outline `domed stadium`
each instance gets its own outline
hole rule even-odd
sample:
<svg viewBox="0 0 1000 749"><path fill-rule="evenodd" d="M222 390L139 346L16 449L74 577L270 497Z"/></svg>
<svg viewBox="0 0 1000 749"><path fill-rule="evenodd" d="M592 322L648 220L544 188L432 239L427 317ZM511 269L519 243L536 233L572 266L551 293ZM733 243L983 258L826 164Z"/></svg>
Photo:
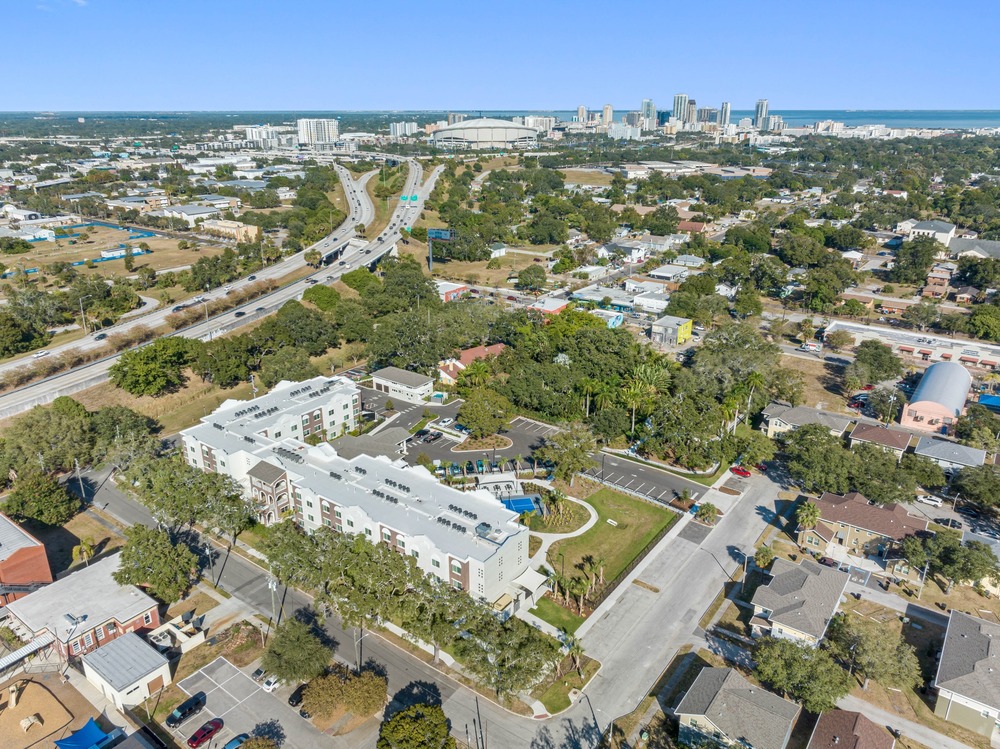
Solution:
<svg viewBox="0 0 1000 749"><path fill-rule="evenodd" d="M534 148L537 144L537 129L514 123L515 122L489 118L480 118L460 122L440 128L433 133L432 138L435 145L447 149L517 149Z"/></svg>

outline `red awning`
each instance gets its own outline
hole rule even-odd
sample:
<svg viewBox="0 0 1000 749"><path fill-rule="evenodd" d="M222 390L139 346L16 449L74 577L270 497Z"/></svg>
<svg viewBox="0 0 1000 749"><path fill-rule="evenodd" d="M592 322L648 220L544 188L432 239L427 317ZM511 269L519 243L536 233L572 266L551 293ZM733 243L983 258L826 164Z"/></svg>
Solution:
<svg viewBox="0 0 1000 749"><path fill-rule="evenodd" d="M912 347L905 346L901 346L900 345L899 350L903 352L912 353L914 352L914 348Z"/></svg>
<svg viewBox="0 0 1000 749"><path fill-rule="evenodd" d="M941 353L941 358L945 360L949 360L952 358L952 354L948 353Z"/></svg>
<svg viewBox="0 0 1000 749"><path fill-rule="evenodd" d="M961 362L970 363L977 363L979 358L967 356L958 357Z"/></svg>
<svg viewBox="0 0 1000 749"><path fill-rule="evenodd" d="M996 361L986 360L981 360L980 363L981 365L986 366L994 367L998 365Z"/></svg>
<svg viewBox="0 0 1000 749"><path fill-rule="evenodd" d="M922 355L929 355L933 354L931 350L922 349L918 352Z"/></svg>

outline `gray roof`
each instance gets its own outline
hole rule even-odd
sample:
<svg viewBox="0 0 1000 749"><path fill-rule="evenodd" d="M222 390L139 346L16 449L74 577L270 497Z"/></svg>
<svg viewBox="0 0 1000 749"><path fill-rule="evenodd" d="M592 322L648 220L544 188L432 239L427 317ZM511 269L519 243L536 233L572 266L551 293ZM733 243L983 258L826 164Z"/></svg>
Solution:
<svg viewBox="0 0 1000 749"><path fill-rule="evenodd" d="M34 547L42 545L7 516L0 514L0 562L8 560L16 552L21 549Z"/></svg>
<svg viewBox="0 0 1000 749"><path fill-rule="evenodd" d="M250 477L257 479L267 485L271 485L285 476L287 472L282 468L278 467L267 461L260 461L247 472Z"/></svg>
<svg viewBox="0 0 1000 749"><path fill-rule="evenodd" d="M732 668L705 668L700 672L675 711L679 715L703 716L724 732L731 741L743 740L755 749L784 749L799 710L797 705L747 681Z"/></svg>
<svg viewBox="0 0 1000 749"><path fill-rule="evenodd" d="M946 407L954 417L958 417L964 408L971 384L971 376L964 366L956 362L937 362L928 367L911 398L910 407L921 402L932 402Z"/></svg>
<svg viewBox="0 0 1000 749"><path fill-rule="evenodd" d="M955 238L949 244L949 249L952 254L957 256L965 253L974 252L995 259L1000 259L1000 241L992 240L961 238Z"/></svg>
<svg viewBox="0 0 1000 749"><path fill-rule="evenodd" d="M1000 708L1000 625L952 610L935 681L937 687L947 689L960 695L994 708Z"/></svg>
<svg viewBox="0 0 1000 749"><path fill-rule="evenodd" d="M772 612L768 620L810 635L818 639L822 638L838 606L849 579L849 574L819 564L807 558L797 565L782 558L774 560L771 570L771 580L756 590L751 603L763 607Z"/></svg>
<svg viewBox="0 0 1000 749"><path fill-rule="evenodd" d="M690 319L686 318L668 315L665 315L652 323L653 327L659 327L676 328L683 324L690 322Z"/></svg>
<svg viewBox="0 0 1000 749"><path fill-rule="evenodd" d="M209 206L193 205L174 205L164 209L163 210L167 212L180 213L186 215L206 215L210 213L216 213L218 210Z"/></svg>
<svg viewBox="0 0 1000 749"><path fill-rule="evenodd" d="M798 427L808 424L821 424L831 430L835 430L842 434L848 427L852 420L847 417L803 406L792 406L786 403L774 402L763 409L762 414L769 419L778 419L794 427Z"/></svg>
<svg viewBox="0 0 1000 749"><path fill-rule="evenodd" d="M965 466L980 466L985 463L986 451L937 438L926 436L920 438L913 453L936 460L940 460Z"/></svg>
<svg viewBox="0 0 1000 749"><path fill-rule="evenodd" d="M124 691L168 662L166 657L132 631L116 638L82 657L83 661L117 691Z"/></svg>
<svg viewBox="0 0 1000 749"><path fill-rule="evenodd" d="M86 621L87 627L92 628L114 619L122 624L157 606L156 601L134 586L123 586L114 581L111 574L118 569L120 554L115 554L75 572L8 605L7 610L33 633L48 630L66 644L71 627L65 618L67 614Z"/></svg>
<svg viewBox="0 0 1000 749"><path fill-rule="evenodd" d="M912 228L916 230L930 230L930 231L947 233L956 229L955 225L947 222L934 219L936 220L930 220L917 222Z"/></svg>
<svg viewBox="0 0 1000 749"><path fill-rule="evenodd" d="M411 388L420 387L432 382L432 378L422 374L390 366L384 368L372 373L372 377L391 381Z"/></svg>

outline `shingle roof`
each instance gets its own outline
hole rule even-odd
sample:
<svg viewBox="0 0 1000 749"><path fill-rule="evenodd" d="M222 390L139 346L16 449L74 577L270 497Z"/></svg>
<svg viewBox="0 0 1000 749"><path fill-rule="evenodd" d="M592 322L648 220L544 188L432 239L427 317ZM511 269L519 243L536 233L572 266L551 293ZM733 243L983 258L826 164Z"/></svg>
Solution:
<svg viewBox="0 0 1000 749"><path fill-rule="evenodd" d="M928 230L938 232L948 233L956 228L954 224L934 219L936 220L930 220L917 222L912 228L916 230Z"/></svg>
<svg viewBox="0 0 1000 749"><path fill-rule="evenodd" d="M733 668L705 668L700 672L677 708L676 714L704 716L734 741L742 739L756 749L784 749L793 723L800 711L797 705L747 681Z"/></svg>
<svg viewBox="0 0 1000 749"><path fill-rule="evenodd" d="M752 600L753 605L771 610L769 621L789 627L817 638L822 638L830 621L838 606L849 579L847 574L806 559L798 565L778 557L774 561L771 571L771 581L757 588Z"/></svg>
<svg viewBox="0 0 1000 749"><path fill-rule="evenodd" d="M990 240L959 238L954 238L949 245L949 249L953 255L960 255L964 253L973 252L995 259L1000 259L1000 241Z"/></svg>
<svg viewBox="0 0 1000 749"><path fill-rule="evenodd" d="M857 712L835 709L823 713L815 727L807 749L892 749L896 741L887 730Z"/></svg>
<svg viewBox="0 0 1000 749"><path fill-rule="evenodd" d="M910 515L903 506L896 504L881 506L870 505L866 497L857 492L851 492L843 496L825 492L815 503L819 507L821 519L827 523L845 523L853 527L871 531L898 541L927 529L927 521Z"/></svg>
<svg viewBox="0 0 1000 749"><path fill-rule="evenodd" d="M941 460L966 466L979 466L985 463L987 451L931 437L921 437L914 451L916 455L924 456L932 459Z"/></svg>
<svg viewBox="0 0 1000 749"><path fill-rule="evenodd" d="M1000 625L952 610L935 681L935 685L994 708L1000 708Z"/></svg>
<svg viewBox="0 0 1000 749"><path fill-rule="evenodd" d="M911 437L909 433L889 428L880 424L858 423L851 433L850 440L855 441L869 442L898 450L904 450L908 447Z"/></svg>
<svg viewBox="0 0 1000 749"><path fill-rule="evenodd" d="M282 468L278 467L267 461L260 461L247 472L248 476L255 478L267 485L271 485L285 476L287 472Z"/></svg>
<svg viewBox="0 0 1000 749"><path fill-rule="evenodd" d="M388 380L409 387L420 387L434 381L432 378L418 373L389 366L372 373L372 377Z"/></svg>
<svg viewBox="0 0 1000 749"><path fill-rule="evenodd" d="M82 657L83 661L117 691L123 691L168 662L166 657L132 631L112 640Z"/></svg>
<svg viewBox="0 0 1000 749"><path fill-rule="evenodd" d="M763 414L770 419L776 418L795 427L810 424L821 424L832 431L836 430L842 434L851 423L851 419L840 415L834 414L803 406L792 406L782 403L772 403L763 410Z"/></svg>
<svg viewBox="0 0 1000 749"><path fill-rule="evenodd" d="M926 369L911 399L911 407L920 402L932 402L946 407L954 417L958 417L964 408L971 384L971 377L966 367L956 362L936 362Z"/></svg>

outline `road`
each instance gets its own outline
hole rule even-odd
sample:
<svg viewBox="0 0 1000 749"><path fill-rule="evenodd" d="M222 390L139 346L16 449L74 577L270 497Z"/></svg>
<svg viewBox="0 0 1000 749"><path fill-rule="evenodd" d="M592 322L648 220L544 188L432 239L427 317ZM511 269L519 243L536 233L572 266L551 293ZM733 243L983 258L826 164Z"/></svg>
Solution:
<svg viewBox="0 0 1000 749"><path fill-rule="evenodd" d="M358 248L348 248L341 257L344 263L322 268L303 278L238 307L202 321L174 334L189 338L209 340L255 320L274 311L287 301L300 298L310 284L337 280L342 274L359 267L372 265L392 251L400 236L400 229L410 225L416 220L443 167L438 167L422 183L423 169L417 162L411 161L405 188L409 195L419 195L416 205L401 202L392 215L389 225L377 238ZM118 354L67 371L0 395L0 418L11 416L37 405L49 403L58 396L71 394L106 381L108 369L120 358ZM374 171L354 182L345 169L342 178L351 208L351 215L335 232L309 248L329 252L352 237L359 218L374 216L374 208L363 187ZM305 265L304 252L256 273L256 279L283 277ZM159 325L170 311L165 308L115 327L115 331L140 324L152 327ZM223 290L217 290L205 298L224 296ZM70 348L80 348L82 343L64 344Z"/></svg>

